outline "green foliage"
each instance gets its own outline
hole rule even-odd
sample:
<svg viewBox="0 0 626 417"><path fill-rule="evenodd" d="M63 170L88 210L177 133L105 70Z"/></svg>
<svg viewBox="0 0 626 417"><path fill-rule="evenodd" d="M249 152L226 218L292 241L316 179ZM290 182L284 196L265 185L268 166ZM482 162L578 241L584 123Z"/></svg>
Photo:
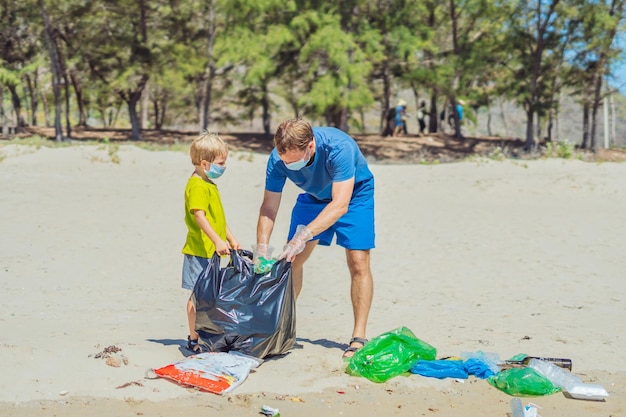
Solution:
<svg viewBox="0 0 626 417"><path fill-rule="evenodd" d="M0 85L15 85L19 84L20 80L18 73L15 71L8 68L4 66L2 60L0 60Z"/></svg>
<svg viewBox="0 0 626 417"><path fill-rule="evenodd" d="M558 158L567 159L571 159L576 156L576 148L574 144L566 140L565 141L555 142L547 142L546 147L544 154L545 157Z"/></svg>
<svg viewBox="0 0 626 417"><path fill-rule="evenodd" d="M566 85L583 103L597 105L601 97L596 93L598 84L612 70L621 53L614 40L624 35L624 0L607 1L559 0L514 2L503 0L392 0L388 1L356 0L337 2L282 0L189 0L137 2L133 0L92 1L68 0L60 2L45 0L66 74L72 74L72 87L80 91L90 117L105 125L113 123L123 103L146 89L153 121L172 126L187 126L199 123L204 98L210 101L212 120L225 121L252 116L261 108L267 118L279 111L335 123L344 120L356 126L363 112L392 103L399 89L412 88L418 98L430 96L438 106L455 97L465 97L468 111L502 98L512 99L534 117L533 123L556 109L560 92ZM34 81L52 106L49 56L45 49L40 8L37 0L6 0L0 8L0 84L13 89L24 109L30 105L29 89ZM71 95L73 113L78 97Z"/></svg>
<svg viewBox="0 0 626 417"><path fill-rule="evenodd" d="M487 155L487 159L488 158L493 160L502 161L508 158L508 156L507 151L500 146L496 146L491 149Z"/></svg>
<svg viewBox="0 0 626 417"><path fill-rule="evenodd" d="M329 111L337 113L343 109L350 111L370 105L374 101L368 83L368 77L371 70L371 64L367 61L367 56L358 43L356 34L351 33L343 28L340 16L336 15L325 15L319 16L312 14L310 20L316 24L309 27L314 28L307 38L301 49L298 62L307 69L304 75L304 80L307 92L302 95L298 101L311 118L323 116L334 117Z"/></svg>

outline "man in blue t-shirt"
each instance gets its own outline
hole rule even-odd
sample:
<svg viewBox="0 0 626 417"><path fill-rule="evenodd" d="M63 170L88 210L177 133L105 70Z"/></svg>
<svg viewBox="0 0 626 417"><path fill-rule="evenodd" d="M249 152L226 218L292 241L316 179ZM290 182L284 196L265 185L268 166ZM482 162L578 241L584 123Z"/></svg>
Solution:
<svg viewBox="0 0 626 417"><path fill-rule="evenodd" d="M348 358L367 343L366 327L373 294L373 280L370 265L370 249L375 248L374 205L374 179L365 159L353 138L339 129L328 127L312 128L308 122L300 119L291 119L280 124L274 138L274 147L267 164L264 199L260 211L257 228L257 256L267 255L267 248L280 204L283 187L288 178L305 192L299 195L292 211L288 241L278 258L292 262L292 274L296 297L302 289L303 265L317 244L329 246L335 236L337 244L345 248L348 266L351 276L351 294L354 316L354 328L348 348L344 351L344 357Z"/></svg>

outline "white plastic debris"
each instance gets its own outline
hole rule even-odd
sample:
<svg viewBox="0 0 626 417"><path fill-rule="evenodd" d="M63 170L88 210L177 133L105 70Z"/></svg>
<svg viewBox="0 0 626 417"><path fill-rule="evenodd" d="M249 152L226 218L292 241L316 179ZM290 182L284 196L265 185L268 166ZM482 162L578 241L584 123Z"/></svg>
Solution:
<svg viewBox="0 0 626 417"><path fill-rule="evenodd" d="M280 416L279 409L277 408L273 408L269 406L265 405L263 405L260 413L266 415L264 416L273 417L278 417Z"/></svg>

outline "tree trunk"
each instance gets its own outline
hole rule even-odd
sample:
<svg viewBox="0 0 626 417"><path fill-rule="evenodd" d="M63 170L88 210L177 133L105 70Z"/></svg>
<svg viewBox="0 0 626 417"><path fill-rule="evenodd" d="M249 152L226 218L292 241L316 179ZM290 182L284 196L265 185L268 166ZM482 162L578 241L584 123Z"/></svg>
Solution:
<svg viewBox="0 0 626 417"><path fill-rule="evenodd" d="M613 93L609 96L610 118L610 126L611 126L610 130L611 134L612 142L615 145L617 145L616 127L615 106L614 95Z"/></svg>
<svg viewBox="0 0 626 417"><path fill-rule="evenodd" d="M599 52L597 62L594 71L594 75L592 79L594 91L593 97L590 140L590 147L593 152L596 152L597 148L596 133L597 115L597 111L600 105L602 87L604 75L607 69L608 55L607 56L608 51L603 49ZM610 2L609 16L612 18L617 18L617 23L623 19L623 13L626 2L614 0ZM616 36L619 25L615 24L606 36L608 42L605 42L606 45L611 45Z"/></svg>
<svg viewBox="0 0 626 417"><path fill-rule="evenodd" d="M554 140L558 142L559 140L560 142L560 118L561 98L562 94L560 90L559 91L558 105L555 111L555 131Z"/></svg>
<svg viewBox="0 0 626 417"><path fill-rule="evenodd" d="M64 85L65 99L65 110L66 126L67 138L71 138L71 132L70 109L70 94L69 81L66 71L63 74Z"/></svg>
<svg viewBox="0 0 626 417"><path fill-rule="evenodd" d="M430 100L429 128L429 133L435 133L439 130L438 126L439 121L437 105L437 92L434 88L431 93Z"/></svg>
<svg viewBox="0 0 626 417"><path fill-rule="evenodd" d="M134 92L129 94L129 100L127 101L130 121L131 123L131 136L128 138L131 140L141 140L141 130L140 121L137 112L137 103L140 101L141 93Z"/></svg>
<svg viewBox="0 0 626 417"><path fill-rule="evenodd" d="M26 84L30 100L31 126L37 126L37 120L38 98L38 74L36 70L32 79L29 75L25 75Z"/></svg>
<svg viewBox="0 0 626 417"><path fill-rule="evenodd" d="M554 111L551 109L548 116L548 121L546 129L546 142L551 142L552 140L552 132L554 117L553 118Z"/></svg>
<svg viewBox="0 0 626 417"><path fill-rule="evenodd" d="M597 121L597 107L592 104L590 122L589 145L589 149L593 152L597 151L596 131Z"/></svg>
<svg viewBox="0 0 626 417"><path fill-rule="evenodd" d="M162 102L161 110L161 114L158 120L158 130L161 130L164 124L165 117L167 108L167 99L163 99Z"/></svg>
<svg viewBox="0 0 626 417"><path fill-rule="evenodd" d="M587 149L588 145L589 135L589 104L586 100L583 104L583 109L582 132L582 141L580 147L582 149Z"/></svg>
<svg viewBox="0 0 626 417"><path fill-rule="evenodd" d="M599 106L600 107L603 78L601 73L596 72L596 74L593 79L594 84L593 87L594 88L591 109L591 118L590 141L590 148L593 152L597 152L597 142L596 138L597 126L597 114ZM602 61L602 69L604 66L604 60L600 60Z"/></svg>
<svg viewBox="0 0 626 417"><path fill-rule="evenodd" d="M120 93L121 96L128 105L128 109L131 126L131 133L130 140L141 140L141 129L139 116L137 112L137 103L141 100L142 93L149 78L149 74L143 74L135 90Z"/></svg>
<svg viewBox="0 0 626 417"><path fill-rule="evenodd" d="M207 73L205 79L205 84L203 93L202 108L203 112L202 117L202 130L207 130L209 126L210 122L210 110L212 98L212 91L214 75L215 71L207 66Z"/></svg>
<svg viewBox="0 0 626 417"><path fill-rule="evenodd" d="M24 126L26 125L22 114L21 101L15 85L10 84L8 87L11 94L11 99L15 116L16 131L21 131Z"/></svg>
<svg viewBox="0 0 626 417"><path fill-rule="evenodd" d="M535 124L536 134L535 132L535 137L538 143L539 142L540 142L542 138L542 130L541 125L542 119L541 121L541 116L538 112L537 114L537 120Z"/></svg>
<svg viewBox="0 0 626 417"><path fill-rule="evenodd" d="M392 132L393 128L389 126L388 119L388 115L391 104L390 100L391 92L391 83L390 78L389 63L386 58L383 63L382 73L383 89L382 105L380 127L381 136L389 136Z"/></svg>
<svg viewBox="0 0 626 417"><path fill-rule="evenodd" d="M2 137L6 139L7 137L8 139L8 132L9 128L8 123L8 118L7 118L4 106L4 88L2 84L0 82L0 115L2 127Z"/></svg>
<svg viewBox="0 0 626 417"><path fill-rule="evenodd" d="M202 108L202 117L201 124L202 130L206 130L209 126L210 120L209 116L212 97L212 89L216 71L214 53L214 46L216 35L216 23L215 6L216 0L210 0L209 4L208 17L207 39L208 43L207 48L207 58L208 58L205 70L205 84L203 93Z"/></svg>
<svg viewBox="0 0 626 417"><path fill-rule="evenodd" d="M362 108L361 110L360 108L359 115L360 113L361 130L361 134L366 134L365 121L365 113Z"/></svg>
<svg viewBox="0 0 626 417"><path fill-rule="evenodd" d="M494 136L492 135L491 124L492 117L491 114L491 108L488 102L487 104L487 111L488 109L487 116L487 132L488 136Z"/></svg>
<svg viewBox="0 0 626 417"><path fill-rule="evenodd" d="M121 107L123 103L119 103L115 108L115 111L111 110L109 112L109 127L115 128L117 119L121 110Z"/></svg>
<svg viewBox="0 0 626 417"><path fill-rule="evenodd" d="M528 152L534 152L536 149L536 143L534 135L534 113L532 109L527 109L526 112L527 119L526 128L526 141L524 146L524 150Z"/></svg>
<svg viewBox="0 0 626 417"><path fill-rule="evenodd" d="M411 88L413 93L415 105L416 113L415 112L416 121L418 128L418 133L420 133L419 130L420 129L418 113L420 112L416 110L419 109L419 94L417 86L412 83L411 84ZM405 126L406 128L406 123Z"/></svg>
<svg viewBox="0 0 626 417"><path fill-rule="evenodd" d="M38 93L40 94L42 102L44 114L44 122L46 127L50 127L51 126L50 119L50 110L45 89L41 86L39 91Z"/></svg>
<svg viewBox="0 0 626 417"><path fill-rule="evenodd" d="M436 133L439 129L439 121L437 105L437 100L438 92L437 87L433 86L432 85L430 97L430 108L428 128L428 133ZM436 6L435 2L428 2L427 4L429 9L427 26L435 31L436 27ZM427 48L424 53L427 64L427 68L432 71L434 67L433 53Z"/></svg>
<svg viewBox="0 0 626 417"><path fill-rule="evenodd" d="M79 116L78 126L87 126L87 115L85 101L83 95L82 85L80 81L79 76L75 69L71 69L69 72L70 79L74 90Z"/></svg>
<svg viewBox="0 0 626 417"><path fill-rule="evenodd" d="M39 0L39 5L41 10L44 27L44 35L45 41L48 51L50 57L52 73L53 73L52 82L55 101L55 139L59 142L63 140L63 134L61 122L61 110L62 106L61 101L61 94L62 72L54 35L47 12L45 7L44 0Z"/></svg>
<svg viewBox="0 0 626 417"><path fill-rule="evenodd" d="M502 120L505 131L505 137L509 137L510 136L509 132L508 123L504 109L504 105L502 99L499 99L499 104L501 115Z"/></svg>
<svg viewBox="0 0 626 417"><path fill-rule="evenodd" d="M147 129L149 125L149 83L147 83L142 93L141 102L141 120L140 127L143 129Z"/></svg>
<svg viewBox="0 0 626 417"><path fill-rule="evenodd" d="M534 50L531 54L532 58L532 68L530 75L528 97L525 103L527 116L526 141L524 150L533 152L536 150L537 144L533 129L533 117L537 111L541 95L540 79L542 75L541 70L541 65L546 44L546 35L552 16L555 12L556 7L560 0L552 0L548 2L537 1L535 4L536 10L536 20L534 23L536 27L536 37L537 41ZM543 21L541 18L542 14L541 9L547 7ZM540 126L539 122L536 126Z"/></svg>
<svg viewBox="0 0 626 417"><path fill-rule="evenodd" d="M151 100L152 102L155 120L155 129L157 130L161 130L162 124L161 125L160 114L160 108L159 99L155 98Z"/></svg>
<svg viewBox="0 0 626 417"><path fill-rule="evenodd" d="M96 97L95 106L100 116L101 121L102 125L104 128L108 127L108 121L107 123L108 118L107 115L108 111L108 107L105 101L105 100L100 97Z"/></svg>
<svg viewBox="0 0 626 417"><path fill-rule="evenodd" d="M338 128L346 132L349 132L350 128L349 123L349 118L348 109L342 106L339 113L339 123Z"/></svg>
<svg viewBox="0 0 626 417"><path fill-rule="evenodd" d="M270 128L271 130L271 115L269 101L269 95L267 85L263 83L262 90L261 104L262 106L262 119L264 132L267 136L271 134Z"/></svg>
<svg viewBox="0 0 626 417"><path fill-rule="evenodd" d="M454 124L455 137L457 140L461 140L464 138L461 132L461 122L459 113L457 110L457 102L455 96L450 96L449 101L451 105Z"/></svg>
<svg viewBox="0 0 626 417"><path fill-rule="evenodd" d="M108 124L107 119L108 121L107 109L106 107L102 107L98 106L99 112L101 116L101 119L102 125L104 128L108 127Z"/></svg>

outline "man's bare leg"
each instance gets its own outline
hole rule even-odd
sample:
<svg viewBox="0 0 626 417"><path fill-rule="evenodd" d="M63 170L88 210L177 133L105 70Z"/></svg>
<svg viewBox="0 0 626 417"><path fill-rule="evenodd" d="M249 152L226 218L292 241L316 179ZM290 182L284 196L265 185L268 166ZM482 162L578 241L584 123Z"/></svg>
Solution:
<svg viewBox="0 0 626 417"><path fill-rule="evenodd" d="M306 261L310 256L319 241L317 240L307 242L305 249L301 253L297 255L292 263L291 269L292 271L292 279L294 287L296 298L297 299L302 289L303 283L303 266Z"/></svg>
<svg viewBox="0 0 626 417"><path fill-rule="evenodd" d="M351 336L366 339L366 330L369 313L373 297L373 278L370 266L370 250L354 250L346 249L346 254L347 262L351 277L351 296L354 318L354 328ZM362 347L362 344L358 342L353 342L350 347ZM351 357L355 352L346 352L345 357Z"/></svg>

